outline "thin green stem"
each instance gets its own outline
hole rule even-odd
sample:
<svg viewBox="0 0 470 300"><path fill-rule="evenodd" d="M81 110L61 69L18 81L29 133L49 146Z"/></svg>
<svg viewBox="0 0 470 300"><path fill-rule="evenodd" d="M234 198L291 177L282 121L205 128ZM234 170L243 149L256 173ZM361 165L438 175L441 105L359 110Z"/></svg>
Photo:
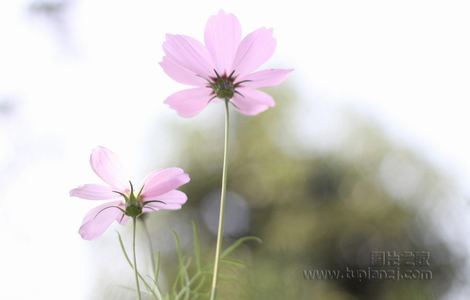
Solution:
<svg viewBox="0 0 470 300"><path fill-rule="evenodd" d="M154 253L155 253L152 242L151 236L144 218L140 218L142 226L144 229L145 234L148 242L151 259L152 269L153 267L153 272L155 276L152 281L154 282L155 289L159 295L159 299L162 297L161 294L160 288L158 282L158 274L157 269L158 267L155 261ZM140 276L139 279L140 277L142 281L142 279Z"/></svg>
<svg viewBox="0 0 470 300"><path fill-rule="evenodd" d="M139 275L137 266L136 251L136 234L137 222L136 217L133 217L133 246L132 244L133 250L133 257L134 271L136 284L137 298L139 300L141 300L141 294L139 280Z"/></svg>
<svg viewBox="0 0 470 300"><path fill-rule="evenodd" d="M220 258L223 236L224 217L225 207L226 194L227 178L227 161L228 151L229 129L229 101L227 98L225 101L225 130L223 161L222 181L221 190L220 206L218 227L217 236L216 249L211 290L210 300L216 300L216 292L218 275Z"/></svg>
<svg viewBox="0 0 470 300"><path fill-rule="evenodd" d="M161 300L162 298L161 294L157 295L154 290L146 281L140 273L138 273L138 275L140 279L147 289L153 296L156 300ZM121 249L126 260L129 265L133 270L134 268L133 264L132 262L128 255L123 243L122 238L118 232L118 238Z"/></svg>

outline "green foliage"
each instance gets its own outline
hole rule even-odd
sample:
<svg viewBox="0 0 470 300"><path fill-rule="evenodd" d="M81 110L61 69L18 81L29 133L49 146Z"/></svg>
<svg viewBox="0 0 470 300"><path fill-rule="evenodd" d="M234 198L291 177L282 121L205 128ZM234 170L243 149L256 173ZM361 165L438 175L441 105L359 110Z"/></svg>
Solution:
<svg viewBox="0 0 470 300"><path fill-rule="evenodd" d="M192 228L193 239L192 252L186 254L181 245L180 237L176 231L172 232L175 241L178 267L173 282L166 292L163 292L159 282L159 275L161 271L161 260L159 251L154 254L154 258L153 277L142 275L139 271L138 276L145 287L147 296L155 300L193 300L206 299L209 295L209 291L208 285L212 277L212 272L213 266L212 262L206 262L201 255L201 246L199 228L194 222ZM232 273L247 266L242 261L231 256L236 250L246 242L253 241L261 243L261 239L250 236L239 238L225 249L221 255L221 264L231 268ZM130 259L120 234L118 232L118 240L124 257L133 271L134 267ZM228 273L221 273L220 276L221 281L235 281L236 277Z"/></svg>

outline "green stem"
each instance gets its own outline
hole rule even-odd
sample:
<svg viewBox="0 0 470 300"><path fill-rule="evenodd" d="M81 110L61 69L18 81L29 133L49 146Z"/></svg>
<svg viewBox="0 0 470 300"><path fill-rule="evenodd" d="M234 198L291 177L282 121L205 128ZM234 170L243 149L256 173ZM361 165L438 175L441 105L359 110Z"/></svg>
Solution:
<svg viewBox="0 0 470 300"><path fill-rule="evenodd" d="M221 193L220 203L219 220L218 226L217 237L216 249L211 290L210 300L216 300L216 292L218 275L220 258L223 236L224 216L226 195L227 177L227 160L229 132L229 100L225 99L225 130L223 162L222 180Z"/></svg>
<svg viewBox="0 0 470 300"><path fill-rule="evenodd" d="M137 298L139 300L141 300L141 294L139 282L139 275L137 266L136 251L136 234L137 222L136 217L133 217L133 257L134 271L136 284Z"/></svg>
<svg viewBox="0 0 470 300"><path fill-rule="evenodd" d="M159 296L158 299L161 299L161 293L160 288L158 282L158 273L157 269L158 267L155 261L154 255L155 251L154 250L150 233L147 226L144 218L140 218L149 246L149 250L151 255L151 262L153 270L153 273L157 276L153 279L155 288ZM141 276L138 277L142 280ZM155 298L157 298L155 295L154 293Z"/></svg>

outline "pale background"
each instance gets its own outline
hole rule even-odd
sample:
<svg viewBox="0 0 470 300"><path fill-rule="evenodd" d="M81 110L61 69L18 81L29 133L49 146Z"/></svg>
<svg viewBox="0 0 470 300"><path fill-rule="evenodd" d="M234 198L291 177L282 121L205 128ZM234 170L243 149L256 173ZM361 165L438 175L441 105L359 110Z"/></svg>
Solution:
<svg viewBox="0 0 470 300"><path fill-rule="evenodd" d="M351 109L374 120L395 140L414 149L450 178L456 189L448 204L436 211L435 218L445 237L466 255L469 251L470 140L468 135L470 90L470 4L466 1L243 1L69 0L0 1L0 299L59 299L66 293L68 299L88 299L93 288L96 268L109 268L110 260L97 262L94 255L106 258L105 240L114 240L115 236L110 234L95 242L83 241L77 233L83 214L94 203L68 198L68 190L79 184L96 181L88 165L89 151L97 145L105 145L119 154L138 179L152 168L145 165L146 157L152 155L154 161L164 164L178 140L163 129L167 122L176 122L184 126L203 123L221 112L221 107L212 107L196 118L184 121L162 103L165 97L179 88L159 67L165 33L182 33L202 39L206 19L221 8L238 15L245 34L261 26L273 27L279 45L269 67L294 67L295 71L288 81L303 100L298 119L291 120L302 140L326 150L340 140L343 127L340 111ZM457 283L446 299L467 299L469 291L465 286L468 274L462 274L461 284Z"/></svg>

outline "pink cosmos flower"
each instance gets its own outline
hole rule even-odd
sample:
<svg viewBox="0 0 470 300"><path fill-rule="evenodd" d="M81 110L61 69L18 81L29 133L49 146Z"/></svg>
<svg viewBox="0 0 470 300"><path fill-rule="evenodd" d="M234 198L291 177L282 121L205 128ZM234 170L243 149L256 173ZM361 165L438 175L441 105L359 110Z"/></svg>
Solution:
<svg viewBox="0 0 470 300"><path fill-rule="evenodd" d="M272 56L276 46L276 42L272 35L272 29L260 28L241 39L241 28L238 19L232 14L228 14L221 10L218 14L209 18L205 30L205 45L188 36L168 34L163 45L165 56L160 64L166 73L176 81L193 87L178 92L168 97L165 102L179 114L183 117L191 117L196 115L201 111L214 99L229 101L242 113L246 115L255 115L275 105L273 98L269 95L256 89L277 85L286 79L292 69L271 69L253 72Z"/></svg>
<svg viewBox="0 0 470 300"><path fill-rule="evenodd" d="M70 191L70 196L91 200L110 200L90 210L85 217L79 231L83 239L90 240L97 238L115 221L125 225L129 217L137 217L146 212L162 210L179 210L187 200L186 194L176 189L190 181L189 175L179 168L169 168L151 172L146 178L137 193L132 184L122 174L123 169L116 155L106 148L100 146L93 150L90 159L90 163L93 170L107 185L93 184L85 184Z"/></svg>

